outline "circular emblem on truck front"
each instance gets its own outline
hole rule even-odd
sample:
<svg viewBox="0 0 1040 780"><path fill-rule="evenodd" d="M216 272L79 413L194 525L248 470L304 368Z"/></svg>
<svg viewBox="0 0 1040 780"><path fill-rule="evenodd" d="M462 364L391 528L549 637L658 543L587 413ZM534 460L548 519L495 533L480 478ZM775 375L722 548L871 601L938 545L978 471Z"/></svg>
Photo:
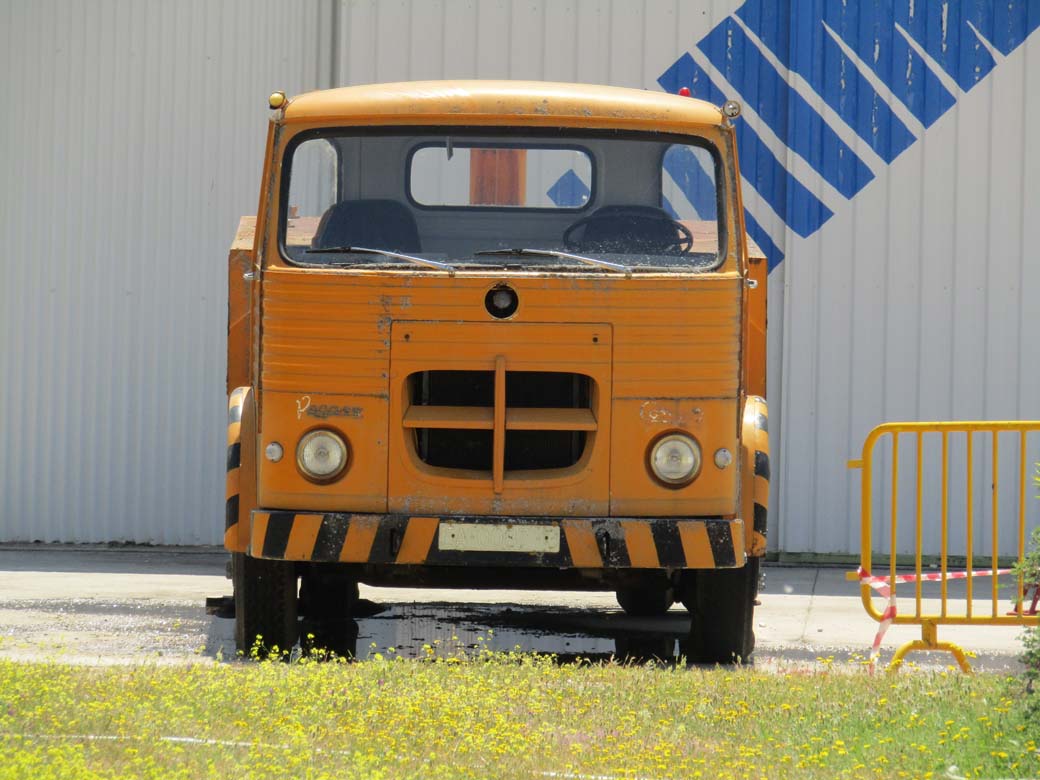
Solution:
<svg viewBox="0 0 1040 780"><path fill-rule="evenodd" d="M495 318L502 319L510 317L517 311L519 303L517 294L509 285L501 284L489 290L485 297L485 307L489 314Z"/></svg>

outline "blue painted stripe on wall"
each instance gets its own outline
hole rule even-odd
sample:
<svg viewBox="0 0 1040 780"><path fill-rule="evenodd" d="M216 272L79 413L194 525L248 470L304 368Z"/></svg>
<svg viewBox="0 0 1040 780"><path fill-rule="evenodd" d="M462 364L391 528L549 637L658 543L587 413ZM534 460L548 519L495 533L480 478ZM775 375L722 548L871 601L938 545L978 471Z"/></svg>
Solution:
<svg viewBox="0 0 1040 780"><path fill-rule="evenodd" d="M792 89L749 39L743 29L731 19L726 19L696 45L740 93L742 101L751 106L781 140L810 164L813 169L848 199L858 192L875 177L868 167L839 137L814 108Z"/></svg>
<svg viewBox="0 0 1040 780"><path fill-rule="evenodd" d="M947 89L932 65L945 71L964 91L972 88L994 69L995 63L986 44L1007 56L1040 26L1040 0L773 0L748 0L734 13L755 36L749 36L729 15L696 45L741 94L725 96L687 53L682 55L657 81L669 93L687 85L696 96L718 104L731 97L750 104L780 139L848 198L865 185L858 155L843 161L846 151L833 140L838 133L819 118L819 113L787 84L787 75L772 67L755 38L774 54L783 67L800 75L844 123L889 163L917 139L880 96L857 63L870 70L927 129L949 109L958 97ZM744 178L798 235L808 236L826 222L832 213L784 168L747 123L737 120L736 128ZM772 269L784 256L749 210L746 214L748 234L763 248ZM923 58L907 40L907 36L929 56ZM854 52L854 60L844 55L842 46Z"/></svg>
<svg viewBox="0 0 1040 780"><path fill-rule="evenodd" d="M866 62L899 100L904 103L914 116L927 128L955 104L956 98L944 87L936 74L927 67L923 59L910 45L904 36L890 26L882 26L885 31L883 42L879 43L879 52L890 52L889 56L879 55L878 59L860 57Z"/></svg>
<svg viewBox="0 0 1040 780"><path fill-rule="evenodd" d="M1035 0L1018 0L1018 2L1006 2L993 4L992 16L980 13L976 26L985 37L1004 55L1009 54L1026 40L1026 38L1040 26L1040 3Z"/></svg>
<svg viewBox="0 0 1040 780"><path fill-rule="evenodd" d="M745 227L748 234L756 243L766 256L769 271L773 270L785 258L783 253L765 230L749 211L745 208Z"/></svg>
<svg viewBox="0 0 1040 780"><path fill-rule="evenodd" d="M1009 54L1040 26L1040 3L1035 0L1005 0L1001 2L987 2L983 0L952 0L947 3L926 2L914 4L912 14L910 5L901 4L894 9L895 21L904 27L913 39L921 45L942 69L955 80L963 90L968 91L989 74L996 64L991 54L971 28L972 25L985 40L1004 55Z"/></svg>
<svg viewBox="0 0 1040 780"><path fill-rule="evenodd" d="M824 204L787 170L745 121L737 121L735 129L744 177L752 182L763 199L795 232L804 237L812 234L834 214ZM695 62L687 52L679 58L657 81L666 92L676 93L681 86L688 86L694 96L719 105L726 99L721 91Z"/></svg>
<svg viewBox="0 0 1040 780"><path fill-rule="evenodd" d="M955 98L942 84L938 77L926 65L923 59L897 30L892 1L878 3L874 0L847 0L841 3L830 3L816 13L814 23L826 23L857 56L866 67L870 68L923 125L929 126L955 103ZM791 12L802 17L812 15L810 0L795 0Z"/></svg>
<svg viewBox="0 0 1040 780"><path fill-rule="evenodd" d="M902 4L895 12L896 21L905 27L909 34L948 75L952 77L963 90L970 90L995 67L995 62L989 52L967 25L968 20L978 22L980 14L972 14L972 10L964 6L976 3L961 3L956 1L947 3L926 2L915 5L912 15L910 8Z"/></svg>
<svg viewBox="0 0 1040 780"><path fill-rule="evenodd" d="M800 0L778 5L764 0L749 0L736 13L786 67L802 76L835 112L886 162L890 162L917 139L890 108L824 28L819 0L814 0L807 12L797 13L803 4Z"/></svg>

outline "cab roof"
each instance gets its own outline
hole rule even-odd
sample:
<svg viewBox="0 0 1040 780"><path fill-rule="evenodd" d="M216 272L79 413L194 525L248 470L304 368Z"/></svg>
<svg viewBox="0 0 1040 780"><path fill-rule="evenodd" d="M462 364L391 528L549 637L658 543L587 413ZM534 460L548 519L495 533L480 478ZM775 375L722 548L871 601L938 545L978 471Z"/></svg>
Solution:
<svg viewBox="0 0 1040 780"><path fill-rule="evenodd" d="M719 108L705 101L656 91L595 85L528 81L486 80L446 80L378 84L347 87L305 93L291 99L283 109L285 122L320 123L344 120L359 124L465 124L510 125L521 119L526 124L565 126L639 128L685 132L698 128L723 126L726 120Z"/></svg>

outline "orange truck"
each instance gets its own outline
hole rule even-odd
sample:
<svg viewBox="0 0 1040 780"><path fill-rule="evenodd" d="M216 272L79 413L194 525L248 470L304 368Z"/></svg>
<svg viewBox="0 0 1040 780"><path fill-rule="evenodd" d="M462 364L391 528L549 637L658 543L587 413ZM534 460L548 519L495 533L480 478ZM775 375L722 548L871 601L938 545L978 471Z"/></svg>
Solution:
<svg viewBox="0 0 1040 780"><path fill-rule="evenodd" d="M765 545L769 471L765 376L766 262L745 235L733 125L740 104L713 105L684 96L613 87L516 81L449 81L356 86L298 95L274 93L257 215L242 219L229 261L228 387L229 405L225 547L232 553L238 647L292 647L302 618L331 622L348 617L359 584L473 588L590 589L614 591L626 613L655 616L680 601L692 615L687 655L699 663L748 658L754 644L752 617Z"/></svg>

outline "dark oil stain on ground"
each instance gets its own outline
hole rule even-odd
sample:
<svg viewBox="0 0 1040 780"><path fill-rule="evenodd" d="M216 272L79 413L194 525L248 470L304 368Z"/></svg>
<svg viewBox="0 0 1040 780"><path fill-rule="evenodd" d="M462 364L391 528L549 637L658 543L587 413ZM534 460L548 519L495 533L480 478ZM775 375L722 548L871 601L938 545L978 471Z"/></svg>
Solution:
<svg viewBox="0 0 1040 780"><path fill-rule="evenodd" d="M680 642L688 632L689 620L684 610L675 610L659 618L631 618L620 612L566 608L551 608L501 604L461 605L453 603L392 604L375 615L328 625L301 623L303 637L314 634L311 643L342 655L365 659L376 653L412 658L479 652L483 650L551 654L563 662L576 660L674 663L680 655Z"/></svg>

